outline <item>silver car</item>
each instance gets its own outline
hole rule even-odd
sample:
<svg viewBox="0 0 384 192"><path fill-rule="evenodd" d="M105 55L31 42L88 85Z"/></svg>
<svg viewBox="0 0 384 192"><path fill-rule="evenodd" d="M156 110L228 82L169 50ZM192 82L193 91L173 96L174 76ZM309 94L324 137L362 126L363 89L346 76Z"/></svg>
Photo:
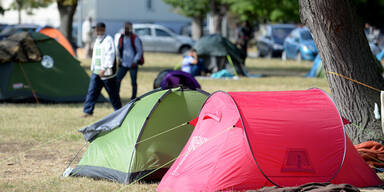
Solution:
<svg viewBox="0 0 384 192"><path fill-rule="evenodd" d="M134 33L138 35L142 41L144 49L144 51L165 52L183 53L190 49L196 43L189 37L178 35L173 32L167 28L163 26L155 24L133 24Z"/></svg>

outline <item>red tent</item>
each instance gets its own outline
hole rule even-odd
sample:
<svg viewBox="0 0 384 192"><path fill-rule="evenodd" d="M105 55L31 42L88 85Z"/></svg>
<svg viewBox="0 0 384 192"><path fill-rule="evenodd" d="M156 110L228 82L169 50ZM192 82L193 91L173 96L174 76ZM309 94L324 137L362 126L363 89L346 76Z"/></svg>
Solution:
<svg viewBox="0 0 384 192"><path fill-rule="evenodd" d="M194 191L241 190L257 189L266 186L296 186L311 182L329 182L337 184L346 183L359 187L377 186L383 183L358 154L343 128L343 121L331 98L320 89L311 89L304 91L261 92L217 92L211 95L202 108L195 128L187 144L176 161L163 178L158 187L158 191L181 191L185 192Z"/></svg>

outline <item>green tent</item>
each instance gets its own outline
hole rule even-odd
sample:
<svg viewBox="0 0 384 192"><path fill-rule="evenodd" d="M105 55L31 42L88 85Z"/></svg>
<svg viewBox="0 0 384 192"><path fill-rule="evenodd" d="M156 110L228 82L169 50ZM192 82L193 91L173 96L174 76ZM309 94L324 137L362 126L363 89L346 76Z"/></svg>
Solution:
<svg viewBox="0 0 384 192"><path fill-rule="evenodd" d="M79 130L83 133L85 140L91 142L87 150L78 164L73 170L66 170L72 176L85 176L98 179L107 179L123 183L130 183L145 177L146 180L160 180L167 170L171 165L173 160L177 157L188 140L192 132L194 127L188 123L197 117L203 104L208 97L208 93L200 90L193 90L178 88L164 90L156 89L130 102L122 108L94 124Z"/></svg>
<svg viewBox="0 0 384 192"><path fill-rule="evenodd" d="M21 101L30 100L50 102L83 102L86 96L90 79L84 69L80 66L80 62L74 58L71 54L54 39L40 33L31 32L33 33L22 32L13 35L5 40L0 41L0 101ZM101 96L99 99L101 101L105 99Z"/></svg>
<svg viewBox="0 0 384 192"><path fill-rule="evenodd" d="M196 50L199 57L203 58L205 64L207 68L210 72L215 72L219 71L223 69L228 69L228 70L243 76L247 76L247 72L244 65L245 61L245 57L241 50L237 48L235 44L231 43L229 40L218 34L213 34L202 37L194 46ZM233 67L235 70L234 72Z"/></svg>

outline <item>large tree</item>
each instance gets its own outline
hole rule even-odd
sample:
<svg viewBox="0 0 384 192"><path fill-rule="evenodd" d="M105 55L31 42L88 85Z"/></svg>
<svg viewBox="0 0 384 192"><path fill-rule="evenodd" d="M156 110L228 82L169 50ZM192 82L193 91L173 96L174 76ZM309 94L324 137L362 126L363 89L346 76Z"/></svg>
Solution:
<svg viewBox="0 0 384 192"><path fill-rule="evenodd" d="M162 0L166 3L172 6L175 10L175 12L190 18L192 18L192 38L195 40L199 40L200 38L203 34L203 21L205 18L209 10L209 0L192 0L194 1L188 0Z"/></svg>
<svg viewBox="0 0 384 192"><path fill-rule="evenodd" d="M357 14L352 0L299 0L300 8L300 16L303 23L309 27L313 36L323 62L324 68L327 73L327 78L332 94L333 100L343 116L350 120L352 124L346 126L348 135L354 143L357 143L369 140L384 141L384 137L379 120L374 119L374 107L375 103L380 104L380 92L377 90L384 90L384 80L369 47L366 37L363 30L363 23ZM355 82L357 81L376 88L376 90Z"/></svg>
<svg viewBox="0 0 384 192"><path fill-rule="evenodd" d="M60 30L66 38L70 41L72 41L72 27L73 19L76 9L78 2L77 0L56 0L60 16Z"/></svg>

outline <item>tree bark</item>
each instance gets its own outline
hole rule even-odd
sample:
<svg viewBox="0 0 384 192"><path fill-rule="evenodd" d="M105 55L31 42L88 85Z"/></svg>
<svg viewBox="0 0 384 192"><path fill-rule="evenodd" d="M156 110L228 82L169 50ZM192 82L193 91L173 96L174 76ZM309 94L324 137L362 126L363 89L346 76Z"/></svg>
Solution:
<svg viewBox="0 0 384 192"><path fill-rule="evenodd" d="M72 29L73 17L76 10L77 5L77 1L71 5L67 5L63 4L63 2L58 0L57 3L60 16L60 30L67 39L71 42L72 42Z"/></svg>
<svg viewBox="0 0 384 192"><path fill-rule="evenodd" d="M210 0L210 12L211 22L209 28L210 35L211 34L218 33L218 34L222 34L222 22L228 10L228 6L223 4L222 4L216 0Z"/></svg>
<svg viewBox="0 0 384 192"><path fill-rule="evenodd" d="M23 1L19 0L16 0L17 7L18 17L18 24L21 24L22 18L22 13Z"/></svg>
<svg viewBox="0 0 384 192"><path fill-rule="evenodd" d="M203 35L203 28L202 23L203 25L203 19L200 17L196 17L192 18L192 39L198 41Z"/></svg>
<svg viewBox="0 0 384 192"><path fill-rule="evenodd" d="M303 23L308 26L313 36L323 63L329 85L331 89L333 99L342 116L353 122L345 127L350 138L355 144L369 140L374 140L382 143L384 139L383 133L380 127L380 120L375 120L373 111L375 103L380 104L380 92L341 77L337 74L343 75L381 90L384 90L384 80L369 47L366 37L363 30L363 23L358 17L352 4L352 0L299 0L300 10L300 16Z"/></svg>
<svg viewBox="0 0 384 192"><path fill-rule="evenodd" d="M17 12L18 10L18 24L21 24L21 19L22 21L21 16L21 12L22 12L21 8L18 8Z"/></svg>

